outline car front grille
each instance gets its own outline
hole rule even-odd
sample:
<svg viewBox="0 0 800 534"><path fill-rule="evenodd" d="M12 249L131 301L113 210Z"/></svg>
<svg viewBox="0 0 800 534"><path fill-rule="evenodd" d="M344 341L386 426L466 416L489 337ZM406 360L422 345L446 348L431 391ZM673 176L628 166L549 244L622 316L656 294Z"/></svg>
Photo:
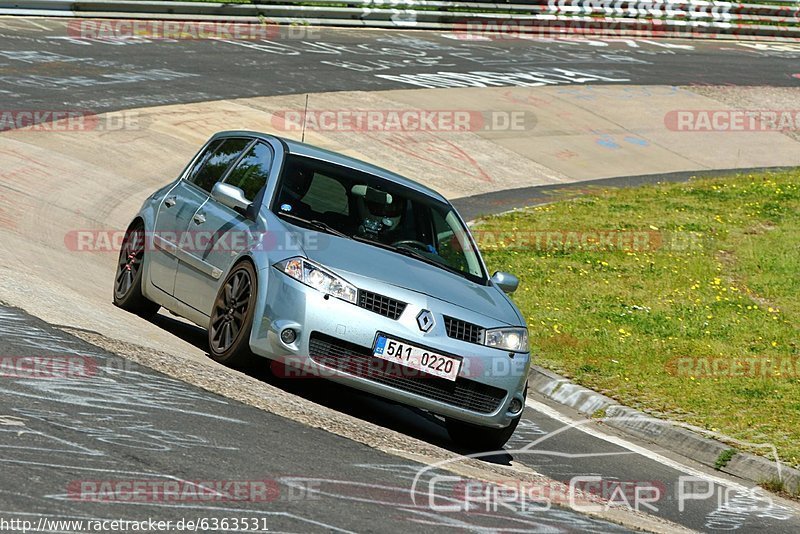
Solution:
<svg viewBox="0 0 800 534"><path fill-rule="evenodd" d="M477 325L455 318L444 316L445 329L448 337L472 343L481 344L483 341L483 337L485 329Z"/></svg>
<svg viewBox="0 0 800 534"><path fill-rule="evenodd" d="M358 305L363 308L394 320L398 319L406 308L407 304L401 301L372 292L363 290L358 290Z"/></svg>
<svg viewBox="0 0 800 534"><path fill-rule="evenodd" d="M408 368L374 357L371 350L318 332L313 332L310 337L309 356L316 362L344 373L362 378L457 407L481 413L491 413L497 410L507 395L505 390L460 377L455 381L451 381Z"/></svg>

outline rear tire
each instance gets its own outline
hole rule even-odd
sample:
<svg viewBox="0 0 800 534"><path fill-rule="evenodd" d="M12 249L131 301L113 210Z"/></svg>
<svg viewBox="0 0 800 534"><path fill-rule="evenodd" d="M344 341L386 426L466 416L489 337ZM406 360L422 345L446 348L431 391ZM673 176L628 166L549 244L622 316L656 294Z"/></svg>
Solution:
<svg viewBox="0 0 800 534"><path fill-rule="evenodd" d="M506 444L513 434L521 420L522 414L519 414L507 427L501 428L489 428L471 424L446 417L446 427L452 441L458 446L464 449L477 452L499 451Z"/></svg>
<svg viewBox="0 0 800 534"><path fill-rule="evenodd" d="M113 303L122 309L148 319L153 317L161 307L143 296L142 288L143 267L145 258L146 239L144 224L140 221L136 221L126 232L120 252L114 286Z"/></svg>
<svg viewBox="0 0 800 534"><path fill-rule="evenodd" d="M241 367L253 360L249 345L257 292L257 276L250 261L242 261L233 268L224 281L215 300L208 329L209 355L216 361L234 367Z"/></svg>

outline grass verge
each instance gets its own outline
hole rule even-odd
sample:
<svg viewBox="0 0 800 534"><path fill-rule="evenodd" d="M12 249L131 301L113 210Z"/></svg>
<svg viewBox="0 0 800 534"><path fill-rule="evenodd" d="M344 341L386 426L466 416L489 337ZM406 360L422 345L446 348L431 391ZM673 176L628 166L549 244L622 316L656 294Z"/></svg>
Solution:
<svg viewBox="0 0 800 534"><path fill-rule="evenodd" d="M607 191L570 201L558 202L483 219L474 231L490 268L514 272L521 278L521 287L514 297L528 321L535 363L563 374L626 405L725 434L748 443L774 445L784 462L800 465L800 212L800 171L759 175L746 175Z"/></svg>

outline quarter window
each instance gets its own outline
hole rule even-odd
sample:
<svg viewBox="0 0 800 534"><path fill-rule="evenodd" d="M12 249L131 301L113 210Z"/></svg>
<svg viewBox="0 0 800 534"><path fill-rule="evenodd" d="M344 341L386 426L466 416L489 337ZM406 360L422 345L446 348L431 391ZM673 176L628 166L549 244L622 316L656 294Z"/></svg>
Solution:
<svg viewBox="0 0 800 534"><path fill-rule="evenodd" d="M268 180L273 160L273 151L268 145L258 142L253 146L231 172L225 180L226 183L241 188L247 199L252 202L258 193L264 186Z"/></svg>
<svg viewBox="0 0 800 534"><path fill-rule="evenodd" d="M249 144L251 140L244 138L220 139L211 144L189 173L188 180L209 193L215 184L222 178L230 166L239 156Z"/></svg>

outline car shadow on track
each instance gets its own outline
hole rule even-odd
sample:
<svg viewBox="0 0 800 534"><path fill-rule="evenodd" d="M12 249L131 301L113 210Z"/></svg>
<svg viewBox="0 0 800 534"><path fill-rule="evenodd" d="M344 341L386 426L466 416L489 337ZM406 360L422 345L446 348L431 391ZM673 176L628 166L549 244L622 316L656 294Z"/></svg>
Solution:
<svg viewBox="0 0 800 534"><path fill-rule="evenodd" d="M451 442L443 423L439 418L425 411L394 403L373 395L314 376L283 372L279 363L256 357L251 365L238 370L252 377L292 394L342 413L409 436L459 454L468 454L472 452L457 447ZM150 320L153 324L189 343L208 354L207 331L185 321L160 313ZM498 454L479 458L483 461L494 464L509 465L513 458L510 454Z"/></svg>

